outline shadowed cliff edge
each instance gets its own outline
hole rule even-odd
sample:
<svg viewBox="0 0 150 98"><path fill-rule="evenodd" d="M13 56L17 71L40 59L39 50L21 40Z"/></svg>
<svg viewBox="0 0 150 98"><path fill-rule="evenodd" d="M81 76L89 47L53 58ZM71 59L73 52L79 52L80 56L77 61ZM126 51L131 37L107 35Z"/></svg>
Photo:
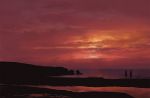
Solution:
<svg viewBox="0 0 150 98"><path fill-rule="evenodd" d="M36 65L28 64L21 63L11 62L0 62L0 70L1 76L0 76L2 79L4 75L4 79L11 78L9 77L16 78L31 78L29 77L33 78L40 77L57 76L70 75L74 75L74 71L63 67L44 67Z"/></svg>

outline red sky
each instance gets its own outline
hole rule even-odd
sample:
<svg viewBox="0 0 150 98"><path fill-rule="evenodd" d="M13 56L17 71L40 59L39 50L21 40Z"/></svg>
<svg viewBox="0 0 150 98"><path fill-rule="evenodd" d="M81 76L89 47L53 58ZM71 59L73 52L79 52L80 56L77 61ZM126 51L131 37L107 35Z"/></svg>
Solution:
<svg viewBox="0 0 150 98"><path fill-rule="evenodd" d="M73 68L132 68L150 68L150 5L150 0L0 0L0 61L12 61L29 63L43 65L48 65L65 66Z"/></svg>

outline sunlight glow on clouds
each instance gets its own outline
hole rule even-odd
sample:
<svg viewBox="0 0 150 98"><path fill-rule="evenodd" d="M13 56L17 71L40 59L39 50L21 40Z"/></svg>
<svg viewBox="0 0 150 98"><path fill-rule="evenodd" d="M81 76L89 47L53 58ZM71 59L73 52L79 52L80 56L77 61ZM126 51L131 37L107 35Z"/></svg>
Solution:
<svg viewBox="0 0 150 98"><path fill-rule="evenodd" d="M96 68L99 67L104 67L109 66L116 68L123 66L124 67L136 66L139 67L150 68L150 28L150 11L149 0L95 0L12 0L1 0L0 3L0 44L0 61L14 61L32 63L44 65L52 65L50 64L59 65L68 65L68 67L81 67L80 65L89 67L93 64Z"/></svg>

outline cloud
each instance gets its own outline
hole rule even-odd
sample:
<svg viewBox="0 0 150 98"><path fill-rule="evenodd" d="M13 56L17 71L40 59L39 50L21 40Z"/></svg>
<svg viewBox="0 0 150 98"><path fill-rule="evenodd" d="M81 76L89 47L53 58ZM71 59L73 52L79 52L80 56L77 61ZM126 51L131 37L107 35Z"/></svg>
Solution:
<svg viewBox="0 0 150 98"><path fill-rule="evenodd" d="M130 62L130 59L135 59L134 63L138 62L137 59L144 58L145 65L148 66L148 61L150 57L146 54L149 54L150 42L150 28L149 30L150 20L149 18L150 14L149 7L150 1L148 0L96 0L43 0L12 0L14 1L6 0L0 0L0 14L1 12L0 21L0 51L2 60L13 61L19 61L44 64L52 64L56 62L63 64L67 63L72 62L71 66L75 66L76 64L90 65L94 64L98 66L98 64L106 65L107 61L111 61L110 65L115 65L115 64L119 66L120 62L124 63L128 61ZM84 61L85 64L82 63L82 60L86 60ZM136 65L141 67L141 64ZM90 59L90 62L86 61ZM131 64L125 64L129 66Z"/></svg>

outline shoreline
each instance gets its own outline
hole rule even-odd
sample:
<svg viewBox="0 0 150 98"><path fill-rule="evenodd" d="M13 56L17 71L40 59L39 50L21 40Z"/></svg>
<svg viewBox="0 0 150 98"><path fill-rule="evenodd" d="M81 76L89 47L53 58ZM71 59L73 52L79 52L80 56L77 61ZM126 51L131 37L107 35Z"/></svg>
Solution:
<svg viewBox="0 0 150 98"><path fill-rule="evenodd" d="M96 87L108 87L112 86L123 87L131 87L146 88L150 88L150 79L110 79L96 78L92 77L94 78L69 78L55 77L51 77L49 78L33 78L32 80L30 79L22 79L24 78L20 79L20 78L12 80L13 79L9 79L1 81L0 82L2 84L10 84L23 85L21 84L26 85L41 85L58 86L79 86Z"/></svg>
<svg viewBox="0 0 150 98"><path fill-rule="evenodd" d="M135 98L125 93L113 92L75 92L63 90L48 89L44 88L30 87L24 86L20 86L6 85L8 86L4 85L6 86L0 86L1 90L0 88L1 93L0 91L0 97L5 98L94 98L92 97L97 98L101 98L99 97L106 98Z"/></svg>

